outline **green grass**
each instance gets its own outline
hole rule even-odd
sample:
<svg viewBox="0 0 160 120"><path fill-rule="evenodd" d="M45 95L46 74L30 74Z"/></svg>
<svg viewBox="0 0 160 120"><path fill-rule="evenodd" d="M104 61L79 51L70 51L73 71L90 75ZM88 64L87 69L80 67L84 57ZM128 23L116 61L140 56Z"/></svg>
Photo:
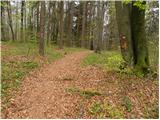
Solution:
<svg viewBox="0 0 160 120"><path fill-rule="evenodd" d="M130 97L125 96L122 100L122 106L124 106L128 112L131 112L132 108L132 103L130 99L128 98Z"/></svg>
<svg viewBox="0 0 160 120"><path fill-rule="evenodd" d="M64 50L65 52L70 53L82 51L85 51L87 49L81 48L77 48L73 47L71 48L65 47Z"/></svg>
<svg viewBox="0 0 160 120"><path fill-rule="evenodd" d="M114 106L110 105L112 104L106 103L108 102L102 103L94 102L89 108L88 110L89 112L90 113L95 117L99 119L111 118L114 119L112 118L117 119L119 119L124 118L124 114L122 109L118 107Z"/></svg>
<svg viewBox="0 0 160 120"><path fill-rule="evenodd" d="M87 56L83 61L82 63L84 66L89 65L97 65L102 67L106 69L106 70L110 70L119 71L121 66L124 62L120 53L115 51L113 52L105 51L107 52L103 52L100 54L92 53Z"/></svg>
<svg viewBox="0 0 160 120"><path fill-rule="evenodd" d="M99 95L97 96L101 95L101 93L97 91L92 91L94 90L90 91L92 90L80 90L79 88L75 87L70 87L72 88L67 88L66 90L67 92L79 94L81 96L85 98L90 98L96 95Z"/></svg>

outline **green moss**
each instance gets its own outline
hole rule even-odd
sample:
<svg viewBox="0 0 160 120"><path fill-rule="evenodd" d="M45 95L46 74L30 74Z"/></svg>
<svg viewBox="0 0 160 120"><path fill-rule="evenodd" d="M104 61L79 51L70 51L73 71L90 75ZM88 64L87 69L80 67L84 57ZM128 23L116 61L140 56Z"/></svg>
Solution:
<svg viewBox="0 0 160 120"><path fill-rule="evenodd" d="M72 88L67 88L66 90L67 92L79 94L81 96L85 98L90 98L96 95L99 95L97 96L101 95L101 93L97 91L91 90L93 91L89 90L79 90L81 89L74 87L70 87Z"/></svg>
<svg viewBox="0 0 160 120"><path fill-rule="evenodd" d="M97 118L104 118L102 119L107 118L118 118L116 119L124 118L124 114L122 110L120 108L116 107L114 107L108 103L107 102L102 104L96 102L92 104L89 109L89 112Z"/></svg>
<svg viewBox="0 0 160 120"><path fill-rule="evenodd" d="M131 112L132 108L132 103L130 99L126 96L122 99L122 106L124 106L127 111L130 112Z"/></svg>
<svg viewBox="0 0 160 120"><path fill-rule="evenodd" d="M89 109L89 112L94 115L98 115L97 114L102 112L102 107L100 103L93 103Z"/></svg>

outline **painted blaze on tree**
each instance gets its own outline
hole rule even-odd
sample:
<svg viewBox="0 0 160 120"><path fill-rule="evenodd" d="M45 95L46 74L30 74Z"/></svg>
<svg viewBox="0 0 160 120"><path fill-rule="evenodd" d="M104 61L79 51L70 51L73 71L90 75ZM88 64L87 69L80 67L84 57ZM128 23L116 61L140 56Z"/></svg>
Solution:
<svg viewBox="0 0 160 120"><path fill-rule="evenodd" d="M118 26L120 41L121 50L124 60L130 64L133 63L134 68L140 72L142 73L146 73L148 70L149 66L148 53L148 49L146 37L145 28L145 8L146 2L144 1L138 2L140 1L133 1L126 4L126 3L118 1L117 0L115 5L116 9L116 14ZM123 16L125 17L122 17Z"/></svg>

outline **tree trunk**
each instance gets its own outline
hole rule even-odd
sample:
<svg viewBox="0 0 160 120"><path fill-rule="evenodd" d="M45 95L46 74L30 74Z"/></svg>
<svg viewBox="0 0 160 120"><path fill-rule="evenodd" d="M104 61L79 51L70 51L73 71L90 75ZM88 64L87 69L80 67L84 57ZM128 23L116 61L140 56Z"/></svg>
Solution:
<svg viewBox="0 0 160 120"><path fill-rule="evenodd" d="M5 21L4 23L5 19L5 15L4 17L5 13L4 5L5 3L1 1L1 5L2 3L1 8L1 19L2 17L1 22L1 40L4 41L6 40L5 33Z"/></svg>
<svg viewBox="0 0 160 120"><path fill-rule="evenodd" d="M130 13L130 6L131 8L130 4L124 4L120 1L115 1L116 12L116 16L118 27L119 34L120 44L122 56L124 60L125 60L127 64L131 65L133 60L132 61L133 57L132 41L131 34L131 28Z"/></svg>
<svg viewBox="0 0 160 120"><path fill-rule="evenodd" d="M69 5L68 4L69 9L68 7L69 10L68 13L69 11L68 16L68 46L70 46L71 48L72 42L72 32L73 18L73 2L68 3Z"/></svg>
<svg viewBox="0 0 160 120"><path fill-rule="evenodd" d="M134 56L134 60L135 68L141 72L144 73L148 71L149 65L148 52L146 36L145 29L145 10L141 9L136 6L133 5L134 3L133 1L132 5L132 18L131 16L132 24L132 38L133 44ZM143 4L146 4L146 2L143 2Z"/></svg>
<svg viewBox="0 0 160 120"><path fill-rule="evenodd" d="M103 18L104 20L103 7L105 7L101 5L103 4L99 1L98 0L97 11L97 22L96 20L97 24L96 28L97 26L97 33L98 31L96 41L96 47L95 51L96 53L100 53L101 51L102 46L102 42L103 28L103 21L104 23Z"/></svg>
<svg viewBox="0 0 160 120"><path fill-rule="evenodd" d="M10 1L6 1L7 5L7 10L9 22L8 23L11 31L12 37L12 41L15 41L14 31L13 31L12 18L11 6Z"/></svg>
<svg viewBox="0 0 160 120"><path fill-rule="evenodd" d="M116 15L117 19L118 27L120 38L121 49L124 60L128 62L127 63L131 64L133 62L135 63L133 64L136 70L137 70L141 73L145 74L148 70L149 66L148 51L146 36L145 29L145 10L141 8L134 5L135 1L132 2L132 9L130 9L130 6L125 4L122 5L122 3L118 1L117 0L115 4L116 8ZM142 2L143 5L147 4L145 3L147 2ZM121 17L123 14L123 18Z"/></svg>
<svg viewBox="0 0 160 120"><path fill-rule="evenodd" d="M47 32L47 44L49 47L50 43L50 30L51 22L50 24L51 20L50 21L51 17L50 19L51 13L51 2L49 0L48 13L48 19Z"/></svg>
<svg viewBox="0 0 160 120"><path fill-rule="evenodd" d="M84 1L83 4L83 9L82 22L82 28L81 41L81 47L85 47L85 29L86 15L86 1Z"/></svg>
<svg viewBox="0 0 160 120"><path fill-rule="evenodd" d="M41 5L40 18L40 33L39 46L39 54L42 56L44 56L44 48L45 44L44 40L45 28L45 1L41 1L41 3L40 1Z"/></svg>
<svg viewBox="0 0 160 120"><path fill-rule="evenodd" d="M22 1L21 4L21 38L22 40L20 41L24 41L24 39L22 38L24 38L23 34L24 34L23 30L23 26L24 16L24 9L25 1Z"/></svg>
<svg viewBox="0 0 160 120"><path fill-rule="evenodd" d="M39 28L40 30L39 21L39 6L40 2L38 2L37 5L37 14L36 18L37 18L36 22L37 26L37 32L36 30L37 34L37 41L39 38Z"/></svg>
<svg viewBox="0 0 160 120"><path fill-rule="evenodd" d="M59 33L59 38L58 43L60 44L58 44L60 49L64 48L63 47L63 35L64 29L63 31L64 27L64 21L63 23L64 19L63 21L64 11L64 7L63 9L64 5L64 2L62 1L60 1L59 5L60 7L59 8L60 12L59 19L60 20L59 25L59 31L58 35Z"/></svg>

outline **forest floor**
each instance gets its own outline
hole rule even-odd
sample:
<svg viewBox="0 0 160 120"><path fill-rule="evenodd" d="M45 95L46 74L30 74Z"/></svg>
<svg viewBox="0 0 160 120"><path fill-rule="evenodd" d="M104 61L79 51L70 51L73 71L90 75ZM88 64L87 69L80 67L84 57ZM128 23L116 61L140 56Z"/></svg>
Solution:
<svg viewBox="0 0 160 120"><path fill-rule="evenodd" d="M93 52L87 50L83 50L83 51L66 54L61 58L53 62L52 62L30 72L24 77L19 89L13 92L12 96L9 100L11 105L3 111L2 118L67 118L158 118L158 80L153 79L149 78L140 78L134 75L121 74L114 71L108 71L97 65L81 65L87 56L93 54Z"/></svg>

